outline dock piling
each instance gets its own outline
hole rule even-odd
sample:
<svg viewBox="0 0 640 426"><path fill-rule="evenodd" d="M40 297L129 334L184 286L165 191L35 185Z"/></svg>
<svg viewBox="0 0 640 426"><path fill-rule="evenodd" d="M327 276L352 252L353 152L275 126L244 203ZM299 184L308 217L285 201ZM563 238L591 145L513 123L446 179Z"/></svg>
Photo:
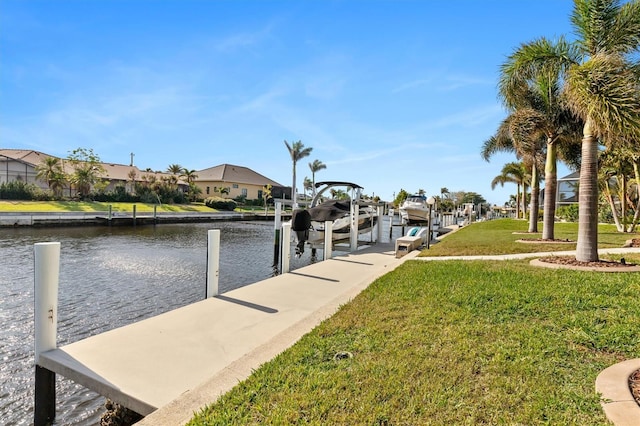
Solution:
<svg viewBox="0 0 640 426"><path fill-rule="evenodd" d="M333 239L332 237L333 225L333 221L325 221L324 228L325 232L324 233L324 260L332 259L332 243Z"/></svg>
<svg viewBox="0 0 640 426"><path fill-rule="evenodd" d="M274 245L273 262L273 266L276 267L279 263L280 241L281 219L282 207L282 203L278 200L275 204L274 229Z"/></svg>
<svg viewBox="0 0 640 426"><path fill-rule="evenodd" d="M57 333L58 299L60 252L60 242L50 242L48 243L35 243L34 248L34 323L35 337L34 341L35 353L35 389L34 426L42 426L52 424L55 419L55 373L38 365L40 361L40 353L57 348L56 337Z"/></svg>
<svg viewBox="0 0 640 426"><path fill-rule="evenodd" d="M220 237L220 230L208 230L207 260L206 298L214 297L219 295L219 259Z"/></svg>
<svg viewBox="0 0 640 426"><path fill-rule="evenodd" d="M291 223L282 223L282 268L281 272L282 274L290 272L291 245Z"/></svg>

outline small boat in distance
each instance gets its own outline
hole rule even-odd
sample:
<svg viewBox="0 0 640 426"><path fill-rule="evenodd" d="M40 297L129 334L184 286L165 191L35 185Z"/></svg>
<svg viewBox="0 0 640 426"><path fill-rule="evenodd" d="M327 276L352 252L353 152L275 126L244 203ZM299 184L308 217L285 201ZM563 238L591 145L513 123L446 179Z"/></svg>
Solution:
<svg viewBox="0 0 640 426"><path fill-rule="evenodd" d="M428 221L429 211L429 206L427 202L427 198L423 195L409 195L401 205L399 209L401 219L403 223L423 223Z"/></svg>

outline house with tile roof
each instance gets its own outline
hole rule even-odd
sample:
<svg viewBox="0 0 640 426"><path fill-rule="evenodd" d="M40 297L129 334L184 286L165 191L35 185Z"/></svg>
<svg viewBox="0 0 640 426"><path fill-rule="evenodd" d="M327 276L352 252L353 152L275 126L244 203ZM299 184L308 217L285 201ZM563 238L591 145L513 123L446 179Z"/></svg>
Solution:
<svg viewBox="0 0 640 426"><path fill-rule="evenodd" d="M234 199L240 197L251 200L259 199L263 199L264 188L267 184L272 186L272 196L275 198L281 198L286 191L286 187L246 167L228 164L222 164L217 166L197 171L197 176L195 183L202 191L202 196L206 198L215 196Z"/></svg>
<svg viewBox="0 0 640 426"><path fill-rule="evenodd" d="M50 157L57 157L33 150L0 149L0 184L15 181L21 181L34 184L43 190L47 190L48 186L46 182L41 181L36 178L36 167ZM172 174L159 172L141 171L137 166L111 163L101 163L103 170L98 177L108 183L104 191L112 191L118 186L124 186L128 192L133 193L133 181L142 181L145 177L160 180L164 178L169 178ZM69 174L73 174L73 165L67 159L60 159L63 172ZM64 189L64 196L75 196L75 190L71 185ZM189 186L183 180L179 180L178 185L184 192Z"/></svg>

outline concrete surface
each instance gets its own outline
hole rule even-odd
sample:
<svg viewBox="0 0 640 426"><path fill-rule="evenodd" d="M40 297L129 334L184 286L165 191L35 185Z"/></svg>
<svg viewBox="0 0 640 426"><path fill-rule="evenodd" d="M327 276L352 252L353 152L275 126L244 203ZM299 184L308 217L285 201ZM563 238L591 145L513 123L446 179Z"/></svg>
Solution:
<svg viewBox="0 0 640 426"><path fill-rule="evenodd" d="M139 425L181 425L190 419L194 413L251 374L252 370L284 350L368 286L372 281L419 253L415 252L396 260L392 244L379 244L362 250L315 264L247 286L123 327L116 329L41 354L41 366L73 380L135 411L147 416Z"/></svg>
<svg viewBox="0 0 640 426"><path fill-rule="evenodd" d="M628 382L630 375L640 368L640 359L634 359L615 364L601 372L596 379L596 392L600 393L602 400L601 404L608 419L613 422L615 426L636 426L640 425L640 407L632 395Z"/></svg>

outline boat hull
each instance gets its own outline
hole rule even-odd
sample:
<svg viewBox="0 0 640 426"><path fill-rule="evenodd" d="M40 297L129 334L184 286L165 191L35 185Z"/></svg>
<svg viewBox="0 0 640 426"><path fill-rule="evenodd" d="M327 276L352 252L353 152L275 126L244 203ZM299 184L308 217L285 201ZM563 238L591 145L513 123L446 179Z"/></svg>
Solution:
<svg viewBox="0 0 640 426"><path fill-rule="evenodd" d="M351 226L350 228L350 219L348 216L343 218L338 219L333 222L332 233L332 241L334 242L348 240L350 237ZM361 211L358 217L358 234L363 234L371 232L373 228L378 222L378 218L376 215L369 212L363 212ZM315 221L312 221L308 239L307 241L312 245L319 245L324 243L325 234L324 223Z"/></svg>

